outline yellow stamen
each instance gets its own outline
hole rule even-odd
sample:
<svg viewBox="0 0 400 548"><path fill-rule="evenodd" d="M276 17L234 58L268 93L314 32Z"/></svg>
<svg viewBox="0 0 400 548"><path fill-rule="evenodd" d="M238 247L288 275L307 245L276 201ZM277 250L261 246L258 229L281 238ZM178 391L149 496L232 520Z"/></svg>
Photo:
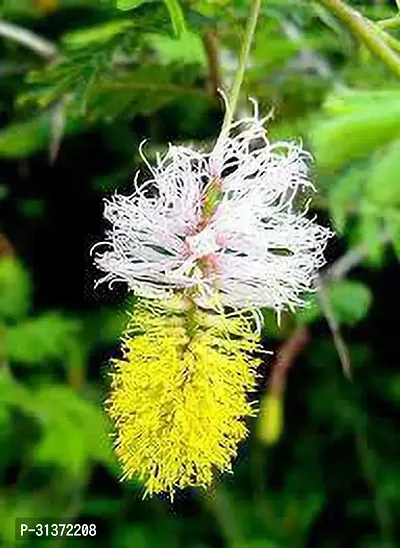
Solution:
<svg viewBox="0 0 400 548"><path fill-rule="evenodd" d="M108 403L109 412L116 425L116 451L124 470L124 477L138 476L144 483L146 494L166 492L172 497L176 489L191 486L207 487L211 482L215 471L230 471L232 460L236 454L238 443L246 437L247 429L245 419L253 415L254 410L246 395L255 388L255 371L260 360L253 355L259 347L252 320L241 313L227 316L192 309L189 333L186 324L186 314L177 300L172 305L168 303L141 301L125 332L122 359L114 361L111 394Z"/></svg>

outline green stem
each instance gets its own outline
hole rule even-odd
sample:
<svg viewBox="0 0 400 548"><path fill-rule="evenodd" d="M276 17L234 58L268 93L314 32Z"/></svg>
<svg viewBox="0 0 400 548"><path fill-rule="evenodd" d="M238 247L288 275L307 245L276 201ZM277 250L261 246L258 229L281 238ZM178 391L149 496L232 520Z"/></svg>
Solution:
<svg viewBox="0 0 400 548"><path fill-rule="evenodd" d="M391 48L391 49L395 51L400 52L400 41L388 33L380 29L379 30L380 34L381 32L382 37Z"/></svg>
<svg viewBox="0 0 400 548"><path fill-rule="evenodd" d="M379 21L378 20L377 25L381 28L385 30L395 30L400 28L400 17L398 14L397 16Z"/></svg>
<svg viewBox="0 0 400 548"><path fill-rule="evenodd" d="M227 132L232 122L237 106L240 94L240 91L248 61L251 47L261 6L261 0L251 0L250 12L246 27L244 40L239 59L239 65L235 80L228 96L228 100L229 106L226 111L221 133Z"/></svg>
<svg viewBox="0 0 400 548"><path fill-rule="evenodd" d="M165 3L169 12L174 31L177 36L180 36L185 33L186 29L186 24L184 16L179 0L165 0Z"/></svg>
<svg viewBox="0 0 400 548"><path fill-rule="evenodd" d="M320 3L326 7L340 19L361 42L378 58L391 70L400 77L400 57L391 49L380 35L375 26L369 20L365 18L358 12L344 3L340 0L320 0Z"/></svg>

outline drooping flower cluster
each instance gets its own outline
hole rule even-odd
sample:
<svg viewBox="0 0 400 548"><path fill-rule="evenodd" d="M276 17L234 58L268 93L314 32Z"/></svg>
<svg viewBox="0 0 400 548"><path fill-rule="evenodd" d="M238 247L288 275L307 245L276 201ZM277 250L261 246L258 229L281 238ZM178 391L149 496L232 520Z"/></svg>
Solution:
<svg viewBox="0 0 400 548"><path fill-rule="evenodd" d="M166 155L153 167L146 162L152 175L148 181L139 183L137 175L132 196L114 195L105 205L105 217L111 224L102 252L96 252L95 262L106 274L100 281L125 281L137 294L152 298L170 298L176 290L190 289L194 299L202 306L213 308L217 304L241 308L254 307L271 307L279 313L284 309L302 305L302 294L311 289L316 272L324 264L323 251L331 232L306 217L307 205L301 211L295 202L300 190L315 190L308 176L307 161L310 155L297 144L283 142L271 143L256 108L254 116L235 122L227 133L221 135L211 153L204 153L181 146L170 146Z"/></svg>
<svg viewBox="0 0 400 548"><path fill-rule="evenodd" d="M270 307L279 313L303 304L303 293L311 289L318 268L324 263L323 252L331 232L306 217L307 206L300 207L298 196L304 190L315 190L308 176L307 162L310 156L297 144L284 142L270 143L256 104L254 115L236 122L220 135L212 151L207 153L180 146L171 146L164 157L157 157L156 166L151 166L140 149L151 176L143 182L136 174L132 196L115 195L105 203L105 218L111 223L105 241L96 245L95 264L106 274L97 282L123 282L142 299L123 337L122 359L114 360L108 409L116 428L116 451L123 465L125 477L140 476L147 493L169 492L172 497L175 489L193 485L205 487L210 484L215 470L229 470L238 444L246 435L245 419L253 414L254 408L248 401L248 393L254 389L260 349L257 343L260 307ZM248 317L243 310L255 312ZM227 307L235 310L229 316Z"/></svg>

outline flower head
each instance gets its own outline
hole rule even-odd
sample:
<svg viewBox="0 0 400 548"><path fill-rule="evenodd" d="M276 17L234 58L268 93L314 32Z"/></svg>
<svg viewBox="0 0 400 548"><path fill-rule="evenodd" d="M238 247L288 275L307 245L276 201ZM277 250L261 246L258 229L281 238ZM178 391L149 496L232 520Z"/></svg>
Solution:
<svg viewBox="0 0 400 548"><path fill-rule="evenodd" d="M297 144L286 142L270 143L256 103L253 116L234 122L226 132L222 132L211 152L205 153L180 146L170 146L168 152L153 167L145 159L152 177L144 183L135 182L132 196L115 195L105 204L105 217L111 224L102 252L96 251L95 262L106 274L100 281L123 281L139 295L152 298L170 298L177 290L188 291L197 303L205 307L224 305L238 308L271 307L279 313L286 308L292 309L303 304L302 294L311 289L317 271L324 263L323 252L331 232L306 217L308 206L299 207L296 198L302 190L316 190L308 176L308 162L310 155Z"/></svg>
<svg viewBox="0 0 400 548"><path fill-rule="evenodd" d="M166 492L172 497L176 489L191 486L207 487L211 482L215 471L230 471L232 460L236 454L238 443L246 437L247 429L244 420L256 411L245 394L255 388L255 371L259 361L254 355L259 348L251 317L236 313L229 316L207 312L182 310L179 300L172 299L166 303L142 299L124 335L123 359L114 360L111 392L108 402L109 413L116 426L116 452L122 464L125 477L138 476L144 483L146 494ZM188 315L195 326L195 334L188 335Z"/></svg>

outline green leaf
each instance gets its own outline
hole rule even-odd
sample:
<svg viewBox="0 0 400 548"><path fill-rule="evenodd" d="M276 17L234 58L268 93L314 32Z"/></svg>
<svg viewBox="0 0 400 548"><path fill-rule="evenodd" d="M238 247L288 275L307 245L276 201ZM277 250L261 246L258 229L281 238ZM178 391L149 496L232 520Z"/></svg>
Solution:
<svg viewBox="0 0 400 548"><path fill-rule="evenodd" d="M35 448L33 458L36 463L53 465L62 468L73 477L80 477L85 471L91 462L100 462L116 471L116 464L112 449L110 434L110 426L100 406L81 396L69 387L61 385L48 385L40 388L36 395L36 402L41 414L41 422L43 430L42 437Z"/></svg>
<svg viewBox="0 0 400 548"><path fill-rule="evenodd" d="M399 102L399 89L368 90L350 89L340 89L328 95L323 104L323 109L327 114L332 115L350 114L355 112L364 110L366 108L379 108L383 103Z"/></svg>
<svg viewBox="0 0 400 548"><path fill-rule="evenodd" d="M67 47L71 49L74 48L93 47L97 44L106 42L125 32L125 31L133 26L133 22L128 20L114 20L89 27L81 28L68 32L63 36L62 41L65 45Z"/></svg>
<svg viewBox="0 0 400 548"><path fill-rule="evenodd" d="M367 314L372 301L372 294L368 287L360 282L347 280L343 280L333 285L328 291L328 297L334 313L339 322L348 325L354 325L363 319Z"/></svg>
<svg viewBox="0 0 400 548"><path fill-rule="evenodd" d="M112 119L118 116L138 113L148 115L176 100L184 101L194 96L208 100L207 96L202 89L196 88L186 81L191 77L190 70L175 76L170 66L148 65L131 72L121 73L113 79L103 83L97 89L97 93L91 103L90 107L93 118L101 118ZM183 82L179 82L179 77L184 78Z"/></svg>
<svg viewBox="0 0 400 548"><path fill-rule="evenodd" d="M315 123L310 133L312 146L318 167L322 170L333 171L341 168L353 160L367 156L379 148L400 137L400 92L399 99L389 102L383 102L379 104L368 105L349 113Z"/></svg>
<svg viewBox="0 0 400 548"><path fill-rule="evenodd" d="M150 34L146 40L158 55L160 60L163 65L167 65L172 63L189 64L199 64L205 68L207 65L207 60L204 52L204 48L200 38L197 34L190 32L186 32L178 38L172 38L168 36L159 34Z"/></svg>
<svg viewBox="0 0 400 548"><path fill-rule="evenodd" d="M382 242L381 237L383 230L383 225L382 216L373 209L371 210L367 205L366 208L361 210L358 223L351 235L353 244L365 246L367 253L365 263L373 267L381 266L384 258L385 247Z"/></svg>
<svg viewBox="0 0 400 548"><path fill-rule="evenodd" d="M336 319L341 324L354 325L360 321L367 315L372 299L372 295L368 287L360 282L347 280L342 280L327 288L327 297L329 301ZM309 324L321 319L324 315L319 303L317 295L312 295L309 300L308 307L297 311L295 315L295 319L296 323L305 324Z"/></svg>
<svg viewBox="0 0 400 548"><path fill-rule="evenodd" d="M117 8L121 10L128 10L136 8L149 0L117 0Z"/></svg>
<svg viewBox="0 0 400 548"><path fill-rule="evenodd" d="M14 320L19 319L25 316L29 309L31 301L31 283L29 275L19 260L14 257L5 257L0 260L0 318L7 320Z"/></svg>
<svg viewBox="0 0 400 548"><path fill-rule="evenodd" d="M0 408L7 411L12 408L18 409L27 415L38 416L38 412L32 392L27 388L16 380L12 375L5 371L0 371Z"/></svg>
<svg viewBox="0 0 400 548"><path fill-rule="evenodd" d="M170 15L171 20L174 32L178 37L184 34L186 30L186 24L182 8L180 4L179 0L164 0Z"/></svg>
<svg viewBox="0 0 400 548"><path fill-rule="evenodd" d="M50 116L46 113L24 122L11 124L0 132L0 157L11 158L23 158L33 154L42 149L47 147L49 143L50 123Z"/></svg>
<svg viewBox="0 0 400 548"><path fill-rule="evenodd" d="M51 141L52 126L51 113L47 112L24 122L12 123L4 129L0 131L0 157L12 159L25 158L30 156L40 151L48 149ZM64 131L67 134L72 133L80 129L82 125L77 119L68 117ZM26 100L26 96L22 95L18 100L22 102Z"/></svg>
<svg viewBox="0 0 400 548"><path fill-rule="evenodd" d="M189 64L203 62L202 49L196 36L192 34L187 38L182 34L180 47L170 42L163 45L160 35L166 28L165 18L158 9L150 19L143 16L132 22L123 21L101 26L97 34L97 27L80 32L67 35L65 39L69 47L63 56L53 63L41 70L29 73L27 81L30 87L19 98L17 102L21 105L33 105L45 108L68 96L68 115L75 121L85 115L91 122L100 117L109 121L119 115L142 113L148 113L170 102L177 97L183 99L187 91L208 97L203 89L193 90L187 83L192 84L198 77L198 69L183 69L180 62L184 56ZM150 59L152 64L141 62L140 56L144 48L148 60L148 51L151 46L150 35L158 34ZM172 58L175 65L171 66L167 60L168 56ZM189 53L178 55L178 49ZM163 66L153 63L157 58ZM148 102L156 105L148 109ZM129 79L129 89L125 88Z"/></svg>
<svg viewBox="0 0 400 548"><path fill-rule="evenodd" d="M393 143L383 151L378 160L374 163L367 179L365 190L365 200L383 208L387 208L400 207L400 140Z"/></svg>
<svg viewBox="0 0 400 548"><path fill-rule="evenodd" d="M365 167L355 166L350 169L346 174L338 178L330 188L328 194L329 209L330 209L335 228L340 234L344 232L348 218L353 214L357 213L362 196L365 176Z"/></svg>
<svg viewBox="0 0 400 548"><path fill-rule="evenodd" d="M64 361L71 347L72 341L75 340L79 332L79 321L72 319L63 317L60 313L54 312L48 312L36 318L31 318L26 320L6 329L4 335L5 352L8 359L12 362L16 362L28 365L37 365L52 360Z"/></svg>

